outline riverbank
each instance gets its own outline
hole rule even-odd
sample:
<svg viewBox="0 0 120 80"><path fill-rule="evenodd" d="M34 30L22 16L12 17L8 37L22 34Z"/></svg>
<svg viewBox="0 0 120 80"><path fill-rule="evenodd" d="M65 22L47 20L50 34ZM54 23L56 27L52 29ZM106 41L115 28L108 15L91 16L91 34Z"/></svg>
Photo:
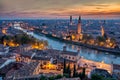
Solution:
<svg viewBox="0 0 120 80"><path fill-rule="evenodd" d="M35 32L33 33L40 34L45 35L45 36L50 38L60 40L58 41L63 41L63 42L72 44L85 47L88 48L97 50L105 52L108 52L113 54L118 55L120 54L120 49L116 49L103 47L93 45L85 44L78 42L73 41L64 39L50 35L51 34L46 34L41 32L37 33L39 32Z"/></svg>
<svg viewBox="0 0 120 80"><path fill-rule="evenodd" d="M94 61L99 62L103 61L108 64L112 64L111 63L113 60L114 64L120 64L120 59L119 55L116 55L112 53L106 52L101 51L93 49L83 47L83 46L76 45L69 43L66 42L61 40L56 39L52 37L46 37L46 35L45 34L41 34L41 33L39 30L38 32L28 31L24 29L18 29L20 30L29 35L30 35L35 38L39 40L47 40L50 47L51 48L59 50L63 50L63 46L66 45L67 45L67 50L70 51L76 52L76 49L79 48L80 48L80 50L79 55L86 59Z"/></svg>

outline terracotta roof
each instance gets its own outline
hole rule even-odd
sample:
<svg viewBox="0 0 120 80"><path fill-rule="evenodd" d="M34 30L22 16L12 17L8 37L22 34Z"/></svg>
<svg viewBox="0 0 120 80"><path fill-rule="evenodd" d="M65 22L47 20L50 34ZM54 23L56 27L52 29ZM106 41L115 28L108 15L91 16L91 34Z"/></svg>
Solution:
<svg viewBox="0 0 120 80"><path fill-rule="evenodd" d="M12 79L14 77L19 78L29 76L33 76L33 73L37 66L38 66L39 62L31 62L26 64L24 64L20 69L13 71L15 72L9 72L13 74L7 74L7 78L9 78L6 80L9 80L10 75Z"/></svg>
<svg viewBox="0 0 120 80"><path fill-rule="evenodd" d="M53 49L47 49L49 50L45 50L49 53L57 54L55 53L60 54L64 54L68 55L77 56L78 54L78 52L66 51L59 50Z"/></svg>

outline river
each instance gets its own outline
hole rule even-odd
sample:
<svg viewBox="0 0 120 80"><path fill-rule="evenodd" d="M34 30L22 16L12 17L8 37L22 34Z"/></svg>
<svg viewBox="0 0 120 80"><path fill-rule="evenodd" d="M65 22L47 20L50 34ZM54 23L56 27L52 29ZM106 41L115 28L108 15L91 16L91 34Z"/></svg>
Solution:
<svg viewBox="0 0 120 80"><path fill-rule="evenodd" d="M79 53L79 57L80 56L86 59L91 60L98 62L100 62L104 61L104 63L111 64L112 61L114 64L120 64L120 56L118 55L114 55L107 52L103 52L96 50L90 49L82 46L78 46L73 44L69 44L64 42L61 42L61 41L46 37L46 36L38 34L31 32L27 32L27 31L22 29L22 31L23 31L28 34L33 36L34 37L40 40L42 39L43 40L47 40L50 48L56 49L59 50L63 50L63 46L66 45L67 46L67 50L70 51L77 52L78 47L80 49Z"/></svg>
<svg viewBox="0 0 120 80"><path fill-rule="evenodd" d="M50 47L51 48L59 50L63 50L63 46L66 45L67 46L67 50L70 51L77 52L78 48L80 49L79 54L80 56L86 59L95 61L100 62L104 61L106 63L110 64L112 62L115 64L120 64L120 56L116 55L113 55L107 52L103 52L96 50L90 49L85 47L79 46L72 44L70 44L63 42L50 38L47 37L43 35L33 33L33 36L38 39L40 39L47 40Z"/></svg>

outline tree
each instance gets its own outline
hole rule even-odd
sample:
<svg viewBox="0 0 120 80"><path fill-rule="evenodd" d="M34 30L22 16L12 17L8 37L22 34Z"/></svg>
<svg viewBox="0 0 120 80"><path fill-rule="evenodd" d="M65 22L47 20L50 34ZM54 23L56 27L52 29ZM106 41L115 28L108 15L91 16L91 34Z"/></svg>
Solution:
<svg viewBox="0 0 120 80"><path fill-rule="evenodd" d="M64 58L63 69L63 76L66 72L66 60Z"/></svg>
<svg viewBox="0 0 120 80"><path fill-rule="evenodd" d="M93 40L93 36L88 34L84 34L82 40L83 41L85 41L83 42L89 44L89 41L92 40Z"/></svg>
<svg viewBox="0 0 120 80"><path fill-rule="evenodd" d="M56 77L52 76L47 79L51 80L55 80L55 78Z"/></svg>
<svg viewBox="0 0 120 80"><path fill-rule="evenodd" d="M83 79L82 74L83 73L78 73L77 77L78 76L81 80Z"/></svg>
<svg viewBox="0 0 120 80"><path fill-rule="evenodd" d="M66 72L69 76L70 77L71 77L71 73L70 64L69 62L67 69L67 72Z"/></svg>
<svg viewBox="0 0 120 80"><path fill-rule="evenodd" d="M117 80L111 77L107 77L100 75L96 74L92 74L91 79L92 80Z"/></svg>
<svg viewBox="0 0 120 80"><path fill-rule="evenodd" d="M64 73L66 74L62 75L67 78L69 78L69 74Z"/></svg>
<svg viewBox="0 0 120 80"><path fill-rule="evenodd" d="M76 67L74 63L74 65L73 76L73 77L77 77L76 72Z"/></svg>
<svg viewBox="0 0 120 80"><path fill-rule="evenodd" d="M96 39L98 42L105 42L107 40L105 38L101 36L97 36Z"/></svg>
<svg viewBox="0 0 120 80"><path fill-rule="evenodd" d="M55 79L59 79L63 77L62 75L59 75L55 76Z"/></svg>
<svg viewBox="0 0 120 80"><path fill-rule="evenodd" d="M66 60L64 59L63 71L63 75L66 77L71 77L71 75L70 64L68 64L67 68L66 65Z"/></svg>
<svg viewBox="0 0 120 80"><path fill-rule="evenodd" d="M91 77L91 80L103 80L103 77L99 75L95 74L94 73Z"/></svg>
<svg viewBox="0 0 120 80"><path fill-rule="evenodd" d="M86 68L83 68L82 75L84 79L86 75L86 72L85 74Z"/></svg>
<svg viewBox="0 0 120 80"><path fill-rule="evenodd" d="M27 35L23 35L21 38L21 42L22 44L26 44L29 43L27 42L31 40L30 39Z"/></svg>
<svg viewBox="0 0 120 80"><path fill-rule="evenodd" d="M106 41L106 39L102 36L97 36L96 39L97 45L102 46L106 45L104 44Z"/></svg>
<svg viewBox="0 0 120 80"><path fill-rule="evenodd" d="M86 68L83 68L82 73L79 73L78 76L78 78L79 76L81 80L85 80L86 76L85 74Z"/></svg>
<svg viewBox="0 0 120 80"><path fill-rule="evenodd" d="M40 80L47 80L47 77L42 75L40 78Z"/></svg>
<svg viewBox="0 0 120 80"><path fill-rule="evenodd" d="M4 38L4 36L2 36L1 39L0 39L2 44L3 44Z"/></svg>

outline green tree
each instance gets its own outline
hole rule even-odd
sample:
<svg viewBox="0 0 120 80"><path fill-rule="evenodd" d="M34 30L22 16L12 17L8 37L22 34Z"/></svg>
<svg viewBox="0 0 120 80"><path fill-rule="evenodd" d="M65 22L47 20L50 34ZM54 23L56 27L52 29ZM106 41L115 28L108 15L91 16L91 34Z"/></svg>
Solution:
<svg viewBox="0 0 120 80"><path fill-rule="evenodd" d="M83 68L81 73L78 74L78 78L79 76L81 80L85 80L85 78L87 78L85 73L86 69L87 68Z"/></svg>
<svg viewBox="0 0 120 80"><path fill-rule="evenodd" d="M3 36L5 40L11 40L12 38L10 36L6 35L4 36Z"/></svg>
<svg viewBox="0 0 120 80"><path fill-rule="evenodd" d="M106 78L103 80L115 80L117 79L111 78Z"/></svg>
<svg viewBox="0 0 120 80"><path fill-rule="evenodd" d="M66 60L64 58L63 69L63 76L66 72Z"/></svg>
<svg viewBox="0 0 120 80"><path fill-rule="evenodd" d="M82 75L82 76L84 79L86 75L85 71L86 73L86 68L83 68Z"/></svg>
<svg viewBox="0 0 120 80"><path fill-rule="evenodd" d="M95 74L94 73L91 77L91 80L103 80L103 77L99 75Z"/></svg>
<svg viewBox="0 0 120 80"><path fill-rule="evenodd" d="M78 73L77 77L78 76L81 80L83 80L83 78L82 73Z"/></svg>
<svg viewBox="0 0 120 80"><path fill-rule="evenodd" d="M85 44L86 43L89 44L89 41L92 40L93 40L93 36L88 34L83 34L82 42L83 40Z"/></svg>
<svg viewBox="0 0 120 80"><path fill-rule="evenodd" d="M71 77L71 73L70 64L69 62L67 69L67 73L69 76L70 77Z"/></svg>
<svg viewBox="0 0 120 80"><path fill-rule="evenodd" d="M51 80L55 80L55 78L56 77L52 76L47 79Z"/></svg>
<svg viewBox="0 0 120 80"><path fill-rule="evenodd" d="M98 42L105 42L107 40L105 38L101 36L97 36L96 39Z"/></svg>
<svg viewBox="0 0 120 80"><path fill-rule="evenodd" d="M0 40L0 44L1 42L3 45L4 37L5 36L1 36Z"/></svg>
<svg viewBox="0 0 120 80"><path fill-rule="evenodd" d="M64 73L66 74L62 75L67 78L69 78L69 74Z"/></svg>
<svg viewBox="0 0 120 80"><path fill-rule="evenodd" d="M47 77L42 75L40 78L40 80L48 80Z"/></svg>
<svg viewBox="0 0 120 80"><path fill-rule="evenodd" d="M63 77L62 75L59 75L55 76L55 79L59 79Z"/></svg>
<svg viewBox="0 0 120 80"><path fill-rule="evenodd" d="M105 44L100 45L102 44L100 44L101 42L104 43L106 42L106 39L102 36L98 36L97 35L96 40L97 45L101 46L99 45L104 46Z"/></svg>
<svg viewBox="0 0 120 80"><path fill-rule="evenodd" d="M63 70L63 75L66 77L71 77L71 75L70 64L68 64L67 68L66 65L66 60L64 58Z"/></svg>
<svg viewBox="0 0 120 80"><path fill-rule="evenodd" d="M77 75L76 71L76 67L74 63L74 65L73 76L73 77L77 77L77 76L76 73Z"/></svg>

